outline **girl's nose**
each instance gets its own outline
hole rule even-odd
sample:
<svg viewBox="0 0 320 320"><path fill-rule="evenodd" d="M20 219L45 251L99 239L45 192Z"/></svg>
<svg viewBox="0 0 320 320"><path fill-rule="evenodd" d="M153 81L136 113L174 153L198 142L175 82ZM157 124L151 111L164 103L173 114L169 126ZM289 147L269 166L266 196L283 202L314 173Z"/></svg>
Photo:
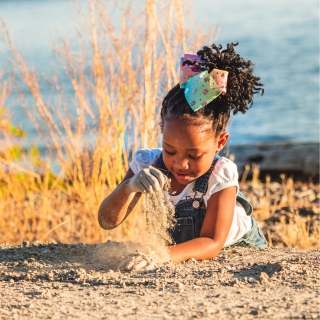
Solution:
<svg viewBox="0 0 320 320"><path fill-rule="evenodd" d="M184 158L186 159L178 158L179 157L175 158L174 165L174 170L178 171L181 170L185 170L189 169L189 163L188 159Z"/></svg>

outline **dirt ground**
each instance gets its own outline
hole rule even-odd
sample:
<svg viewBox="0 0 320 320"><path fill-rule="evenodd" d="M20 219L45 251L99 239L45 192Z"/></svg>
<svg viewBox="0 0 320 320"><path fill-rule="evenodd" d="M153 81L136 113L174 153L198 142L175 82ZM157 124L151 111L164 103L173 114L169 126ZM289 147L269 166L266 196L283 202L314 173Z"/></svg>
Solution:
<svg viewBox="0 0 320 320"><path fill-rule="evenodd" d="M154 270L127 273L118 271L116 265L139 247L131 243L108 242L104 244L87 245L81 244L73 245L58 243L29 244L25 243L19 246L0 245L0 319L151 319L189 319L193 318L214 319L319 319L319 299L318 295L319 275L319 250L305 250L293 248L243 249L231 249L223 251L214 259L201 262L191 261L175 265L167 263L158 265Z"/></svg>

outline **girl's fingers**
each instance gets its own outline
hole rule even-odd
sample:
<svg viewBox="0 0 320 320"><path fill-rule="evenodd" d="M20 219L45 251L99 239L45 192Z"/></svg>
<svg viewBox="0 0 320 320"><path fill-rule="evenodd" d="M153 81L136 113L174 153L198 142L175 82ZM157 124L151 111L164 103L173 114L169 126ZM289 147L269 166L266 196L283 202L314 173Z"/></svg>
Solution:
<svg viewBox="0 0 320 320"><path fill-rule="evenodd" d="M157 266L154 262L150 262L145 268L145 270L150 270L156 268Z"/></svg>
<svg viewBox="0 0 320 320"><path fill-rule="evenodd" d="M136 186L138 188L139 192L144 193L146 193L148 191L140 181L139 181Z"/></svg>
<svg viewBox="0 0 320 320"><path fill-rule="evenodd" d="M121 261L123 262L119 264L121 265L118 266L118 270L119 269L122 270L120 269L125 269L128 263L127 261Z"/></svg>
<svg viewBox="0 0 320 320"><path fill-rule="evenodd" d="M146 260L142 260L142 261L137 262L133 267L132 269L136 271L141 269L145 267L147 265L147 261Z"/></svg>
<svg viewBox="0 0 320 320"><path fill-rule="evenodd" d="M161 189L160 184L157 178L153 175L146 175L147 180L151 183L153 191L157 191L156 192L160 190Z"/></svg>
<svg viewBox="0 0 320 320"><path fill-rule="evenodd" d="M150 173L156 177L160 185L161 190L164 186L165 182L167 178L161 171L155 168L151 167L150 169Z"/></svg>
<svg viewBox="0 0 320 320"><path fill-rule="evenodd" d="M150 181L144 176L143 175L140 179L140 183L143 185L147 192L152 193L153 191L153 187Z"/></svg>
<svg viewBox="0 0 320 320"><path fill-rule="evenodd" d="M133 258L127 265L125 268L128 272L129 271L133 269L133 268L137 263L137 259L135 258Z"/></svg>

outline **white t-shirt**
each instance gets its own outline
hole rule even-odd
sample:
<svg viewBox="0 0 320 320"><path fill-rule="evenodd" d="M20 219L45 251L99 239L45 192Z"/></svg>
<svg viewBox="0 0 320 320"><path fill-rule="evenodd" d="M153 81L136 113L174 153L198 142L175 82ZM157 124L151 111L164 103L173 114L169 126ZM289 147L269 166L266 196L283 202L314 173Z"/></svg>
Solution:
<svg viewBox="0 0 320 320"><path fill-rule="evenodd" d="M227 158L221 157L217 162L208 182L208 189L203 198L207 206L208 201L213 194L225 188L232 186L237 186L237 193L239 189L237 166ZM240 203L236 201L233 220L229 233L224 246L228 246L242 237L247 232L251 229L251 217L246 215L245 211ZM150 149L141 149L134 153L133 159L129 165L134 174L147 167L154 164L161 154L162 150L161 148L152 148ZM189 199L194 197L194 192L193 190L195 182L193 181L192 183L188 184L180 194L176 195L170 195L171 202L175 205L181 200ZM199 191L196 196L201 198L202 194Z"/></svg>

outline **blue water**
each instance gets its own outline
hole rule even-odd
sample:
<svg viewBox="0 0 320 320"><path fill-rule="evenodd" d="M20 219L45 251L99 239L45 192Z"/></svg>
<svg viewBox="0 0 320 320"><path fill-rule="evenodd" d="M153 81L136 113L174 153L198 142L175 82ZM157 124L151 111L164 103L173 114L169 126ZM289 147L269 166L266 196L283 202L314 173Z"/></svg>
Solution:
<svg viewBox="0 0 320 320"><path fill-rule="evenodd" d="M317 0L296 1L279 0L275 1L231 0L227 1L200 0L195 2L193 9L196 19L196 24L204 21L204 28L209 29L215 21L222 28L216 42L224 45L229 42L239 41L238 51L244 58L249 59L256 65L256 73L265 85L265 95L256 97L252 108L246 115L238 114L229 128L232 144L278 141L319 141L319 5ZM13 41L17 44L22 43L25 58L29 65L33 65L40 73L49 74L53 58L51 48L51 38L57 39L56 31L62 36L70 34L69 27L76 22L66 0L0 0L0 18L6 22ZM21 124L27 133L29 140L35 140L41 147L41 141L32 125L25 115L21 106L17 105L12 108L15 124ZM63 85L68 96L72 99L72 91L67 79L63 77ZM49 87L43 86L43 92L49 94ZM5 60L0 52L0 67Z"/></svg>

